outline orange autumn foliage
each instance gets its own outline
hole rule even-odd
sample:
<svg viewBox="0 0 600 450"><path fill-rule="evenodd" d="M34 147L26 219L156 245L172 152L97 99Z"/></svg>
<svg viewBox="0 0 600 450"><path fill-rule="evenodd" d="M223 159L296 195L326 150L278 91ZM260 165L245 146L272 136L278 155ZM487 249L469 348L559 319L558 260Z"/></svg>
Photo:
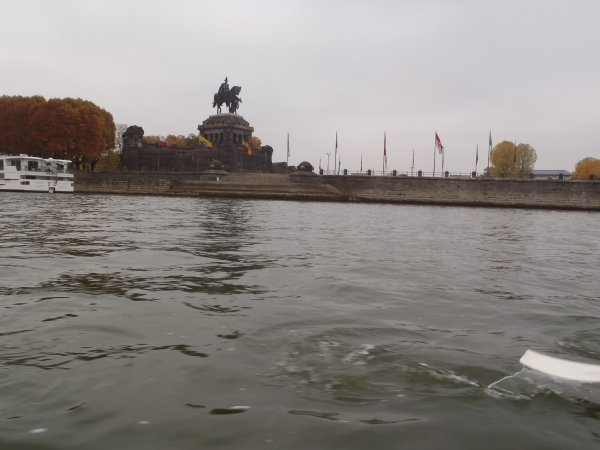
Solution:
<svg viewBox="0 0 600 450"><path fill-rule="evenodd" d="M18 154L23 153L32 156L62 158L72 160L77 167L88 164L93 168L100 158L115 147L115 125L111 114L89 101L69 98L45 100L42 96L28 97L15 96L17 97L1 96L0 101L0 151L10 154Z"/></svg>
<svg viewBox="0 0 600 450"><path fill-rule="evenodd" d="M185 136L181 135L172 135L172 134L165 137L166 141L173 147L181 147L181 148L190 146L188 140ZM144 136L144 140L148 143L153 144L158 144L159 140L159 136L150 135L148 136Z"/></svg>
<svg viewBox="0 0 600 450"><path fill-rule="evenodd" d="M575 167L575 170L572 175L572 179L587 180L593 174L595 179L600 179L600 159L588 157L578 162Z"/></svg>

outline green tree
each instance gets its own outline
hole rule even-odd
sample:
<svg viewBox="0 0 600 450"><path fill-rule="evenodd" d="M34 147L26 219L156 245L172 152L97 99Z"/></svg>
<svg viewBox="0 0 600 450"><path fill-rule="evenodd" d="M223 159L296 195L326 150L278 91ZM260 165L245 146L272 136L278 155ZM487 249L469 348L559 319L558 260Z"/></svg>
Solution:
<svg viewBox="0 0 600 450"><path fill-rule="evenodd" d="M492 149L490 172L494 178L499 178L503 177L510 178L524 178L533 172L534 166L537 159L536 151L528 144L522 144L516 145L508 141L502 141Z"/></svg>

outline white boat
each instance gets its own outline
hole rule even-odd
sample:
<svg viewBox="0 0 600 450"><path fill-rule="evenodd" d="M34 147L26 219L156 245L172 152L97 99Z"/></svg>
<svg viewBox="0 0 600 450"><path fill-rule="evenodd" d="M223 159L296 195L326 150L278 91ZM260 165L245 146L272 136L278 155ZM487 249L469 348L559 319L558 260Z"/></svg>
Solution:
<svg viewBox="0 0 600 450"><path fill-rule="evenodd" d="M561 378L568 380L577 381L588 383L600 383L600 365L590 364L560 359L539 353L528 349L520 360L520 363L525 366L551 376Z"/></svg>
<svg viewBox="0 0 600 450"><path fill-rule="evenodd" d="M32 157L22 154L18 156L0 155L0 191L42 192L57 193L74 193L74 175L68 172L68 167L71 161L59 159Z"/></svg>

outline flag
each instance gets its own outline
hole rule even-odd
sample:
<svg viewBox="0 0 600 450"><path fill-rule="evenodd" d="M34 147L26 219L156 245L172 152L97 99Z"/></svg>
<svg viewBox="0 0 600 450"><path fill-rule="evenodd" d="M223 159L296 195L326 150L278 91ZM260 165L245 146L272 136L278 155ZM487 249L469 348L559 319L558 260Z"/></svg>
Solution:
<svg viewBox="0 0 600 450"><path fill-rule="evenodd" d="M291 157L290 156L290 152L289 139L289 133L288 131L287 140L287 158Z"/></svg>
<svg viewBox="0 0 600 450"><path fill-rule="evenodd" d="M172 148L166 140L167 139L163 139L163 137L159 136L159 146L161 147L168 148Z"/></svg>
<svg viewBox="0 0 600 450"><path fill-rule="evenodd" d="M491 149L492 145L491 131L489 133L489 146Z"/></svg>
<svg viewBox="0 0 600 450"><path fill-rule="evenodd" d="M212 147L212 142L207 139L201 135L199 135L199 140L208 146L209 148Z"/></svg>
<svg viewBox="0 0 600 450"><path fill-rule="evenodd" d="M384 172L387 167L387 160L386 143L386 133L384 130Z"/></svg>
<svg viewBox="0 0 600 450"><path fill-rule="evenodd" d="M478 162L478 146L477 144L476 153L476 166Z"/></svg>
<svg viewBox="0 0 600 450"><path fill-rule="evenodd" d="M248 145L245 140L242 140L242 142L245 148L248 155L252 155L252 151L250 147Z"/></svg>
<svg viewBox="0 0 600 450"><path fill-rule="evenodd" d="M438 150L440 154L443 154L444 147L443 146L441 143L440 139L436 131L435 136L435 146Z"/></svg>

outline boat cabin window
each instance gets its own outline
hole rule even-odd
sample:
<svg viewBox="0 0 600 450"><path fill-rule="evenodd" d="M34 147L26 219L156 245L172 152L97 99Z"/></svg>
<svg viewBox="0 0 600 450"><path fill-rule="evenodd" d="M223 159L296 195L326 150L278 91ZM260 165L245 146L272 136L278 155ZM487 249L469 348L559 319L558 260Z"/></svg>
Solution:
<svg viewBox="0 0 600 450"><path fill-rule="evenodd" d="M39 166L38 165L38 161L28 161L28 170L31 171L37 171Z"/></svg>
<svg viewBox="0 0 600 450"><path fill-rule="evenodd" d="M21 161L19 160L10 160L10 165L16 167L16 170L19 171L21 170Z"/></svg>
<svg viewBox="0 0 600 450"><path fill-rule="evenodd" d="M3 170L4 168L4 160L0 160L0 170Z"/></svg>

